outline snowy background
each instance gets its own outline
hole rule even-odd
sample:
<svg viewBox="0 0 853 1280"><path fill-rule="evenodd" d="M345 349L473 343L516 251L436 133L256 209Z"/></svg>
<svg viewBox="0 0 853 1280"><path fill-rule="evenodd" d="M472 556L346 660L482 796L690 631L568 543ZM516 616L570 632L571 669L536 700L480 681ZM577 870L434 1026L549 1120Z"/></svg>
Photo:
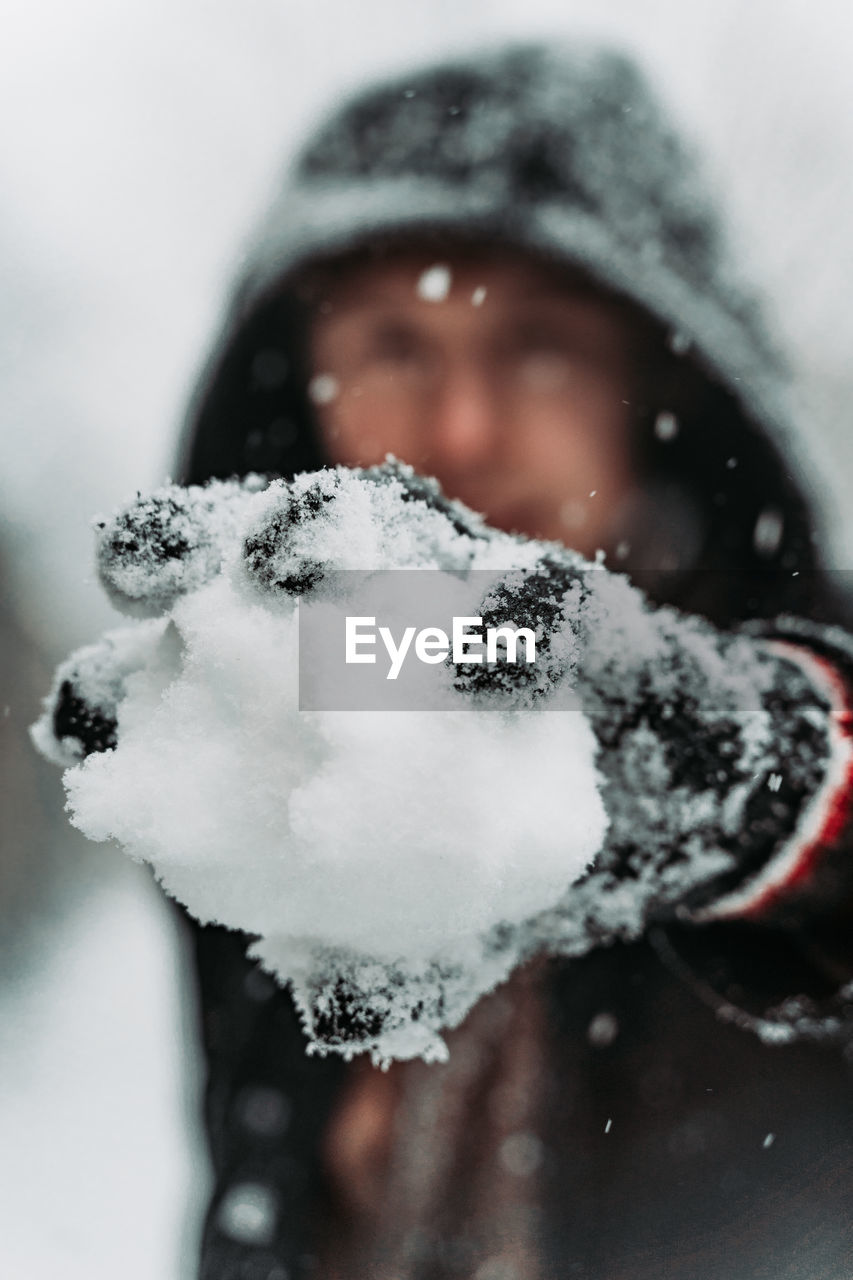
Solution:
<svg viewBox="0 0 853 1280"><path fill-rule="evenodd" d="M242 237L271 187L283 153L322 105L376 71L513 34L607 34L638 52L706 151L725 191L748 259L776 305L778 324L795 353L801 391L833 519L835 564L853 568L853 433L846 427L853 383L853 254L848 229L853 223L853 14L844 0L418 0L44 0L6 0L0 68L0 369L4 464L0 478L5 609L2 764L7 780L0 865L0 1273L30 1278L172 1280L187 1276L204 1188L204 1164L193 1119L197 1082L183 954L170 917L143 873L114 854L66 835L60 823L58 778L37 772L24 737L50 664L110 620L90 571L89 517L166 476L185 399L208 342Z"/></svg>

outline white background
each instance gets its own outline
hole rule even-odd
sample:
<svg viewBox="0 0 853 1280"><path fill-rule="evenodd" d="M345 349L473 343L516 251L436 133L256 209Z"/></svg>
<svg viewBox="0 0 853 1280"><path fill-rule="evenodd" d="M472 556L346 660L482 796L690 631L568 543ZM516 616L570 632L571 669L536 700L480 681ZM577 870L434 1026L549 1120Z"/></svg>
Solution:
<svg viewBox="0 0 853 1280"><path fill-rule="evenodd" d="M270 189L282 155L320 106L375 71L512 34L600 33L637 50L707 154L728 199L745 255L773 301L778 325L791 345L833 525L835 564L853 568L853 432L848 431L853 335L853 10L842 0L192 0L5 0L0 57L0 389L4 465L0 474L7 584L31 642L51 660L96 634L110 617L94 586L89 563L89 517L167 475L185 398L212 332L242 238ZM202 1167L184 1098L195 1086L172 926L146 879L111 850L90 851L68 838L62 894L34 913L22 962L0 990L0 1127L0 1273L18 1278L165 1280L192 1273L180 1253L197 1220L183 1210L187 1195L203 1193ZM5 692L18 750L33 709L30 691ZM53 860L32 856L33 877L53 875Z"/></svg>

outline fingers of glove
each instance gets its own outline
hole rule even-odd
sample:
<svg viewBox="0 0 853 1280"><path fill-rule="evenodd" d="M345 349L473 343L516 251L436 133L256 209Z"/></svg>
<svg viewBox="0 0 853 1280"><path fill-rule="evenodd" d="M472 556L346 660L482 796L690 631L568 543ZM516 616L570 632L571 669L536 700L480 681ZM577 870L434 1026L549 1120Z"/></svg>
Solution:
<svg viewBox="0 0 853 1280"><path fill-rule="evenodd" d="M32 728L33 740L44 756L64 766L74 764L92 753L112 750L117 744L118 710L125 693L125 680L131 673L144 667L163 641L163 626L150 623L139 629L109 632L100 642L80 649L58 668L41 717Z"/></svg>
<svg viewBox="0 0 853 1280"><path fill-rule="evenodd" d="M484 543L494 536L474 513L444 497L437 482L417 476L411 468L393 460L365 471L328 470L299 477L289 484L273 483L266 506L243 538L242 568L245 579L264 596L294 597L317 589L332 571L345 569L378 570L433 567L467 568L471 563L474 542Z"/></svg>
<svg viewBox="0 0 853 1280"><path fill-rule="evenodd" d="M275 487L274 496L262 516L244 538L242 552L243 570L249 582L260 592L276 595L296 596L315 588L325 577L325 564L316 554L318 526L327 521L340 491L340 478L336 472L326 471L318 474L307 484L280 485Z"/></svg>
<svg viewBox="0 0 853 1280"><path fill-rule="evenodd" d="M295 1002L314 1052L324 1055L332 1051L348 1058L368 1051L376 1066L419 1057L428 1062L446 1061L449 1052L442 1034L462 1023L480 996L506 980L515 966L525 957L526 932L502 929L500 939L496 933L481 941L483 949L464 947L468 957L442 955L441 959L388 962L361 956L334 947L314 955L307 968L296 966L300 976L290 981Z"/></svg>
<svg viewBox="0 0 853 1280"><path fill-rule="evenodd" d="M117 728L116 705L98 706L88 701L83 688L72 673L60 684L53 709L52 729L55 740L76 757L84 757L92 753L113 749L117 744Z"/></svg>
<svg viewBox="0 0 853 1280"><path fill-rule="evenodd" d="M495 636L496 658L474 665L457 665L454 686L459 692L478 698L499 698L521 705L528 705L550 694L577 666L579 645L577 619L580 606L587 593L584 568L571 557L544 556L531 570L512 571L487 592L478 609L484 634L491 629ZM519 646L523 647L527 661L515 661Z"/></svg>
<svg viewBox="0 0 853 1280"><path fill-rule="evenodd" d="M469 538L486 539L490 533L481 517L460 502L448 498L443 492L437 480L417 474L411 466L390 457L385 463L363 470L364 479L382 486L395 485L399 491L400 500L404 503L419 503L444 517L456 533Z"/></svg>
<svg viewBox="0 0 853 1280"><path fill-rule="evenodd" d="M331 956L320 973L292 983L294 998L314 1051L323 1054L334 1052L349 1058L358 1053L369 1052L377 1064L419 1056L429 1060L443 1060L447 1051L438 1030L447 1022L445 976L437 965L431 965L418 975L381 962Z"/></svg>
<svg viewBox="0 0 853 1280"><path fill-rule="evenodd" d="M168 486L137 499L97 526L96 561L100 579L113 603L123 612L136 616L154 616L167 612L178 597L205 584L219 572L224 551L234 527L234 515L247 495L246 487L234 482L214 484L205 489Z"/></svg>

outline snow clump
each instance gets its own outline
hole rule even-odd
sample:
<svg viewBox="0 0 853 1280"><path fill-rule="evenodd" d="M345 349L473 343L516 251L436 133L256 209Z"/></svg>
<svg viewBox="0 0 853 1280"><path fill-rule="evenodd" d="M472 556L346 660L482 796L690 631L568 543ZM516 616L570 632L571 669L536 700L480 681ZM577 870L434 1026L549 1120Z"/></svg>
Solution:
<svg viewBox="0 0 853 1280"><path fill-rule="evenodd" d="M560 690L501 686L493 696L459 682L457 711L305 711L298 706L298 602L332 590L333 570L431 569L451 575L457 595L470 570L530 570L555 548L489 530L477 516L398 463L365 472L331 469L269 484L252 479L184 489L171 485L126 507L97 528L97 562L104 586L119 609L146 620L110 633L63 663L33 737L41 749L63 765L71 821L93 840L115 839L133 858L150 863L167 891L203 923L214 922L251 935L251 956L293 990L313 1049L371 1052L375 1059L445 1056L441 1030L455 1024L530 952L534 918L554 907L592 862L607 832L593 732L582 710L552 714ZM454 683L453 665L434 665L435 682ZM571 667L571 653L562 652L559 677ZM560 548L566 566L585 563Z"/></svg>

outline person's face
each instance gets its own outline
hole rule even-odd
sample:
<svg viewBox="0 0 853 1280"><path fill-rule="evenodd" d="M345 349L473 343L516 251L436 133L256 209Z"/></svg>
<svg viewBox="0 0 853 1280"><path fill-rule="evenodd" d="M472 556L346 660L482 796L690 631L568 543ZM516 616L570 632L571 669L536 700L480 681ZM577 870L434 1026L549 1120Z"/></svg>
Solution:
<svg viewBox="0 0 853 1280"><path fill-rule="evenodd" d="M635 326L621 307L608 298L572 288L545 267L519 257L488 259L481 264L414 255L354 268L328 290L317 309L310 342L311 389L325 453L331 462L363 467L381 462L388 453L439 480L448 496L462 500L498 528L565 542L588 555L607 542L614 515L632 487L629 431L632 415Z"/></svg>

